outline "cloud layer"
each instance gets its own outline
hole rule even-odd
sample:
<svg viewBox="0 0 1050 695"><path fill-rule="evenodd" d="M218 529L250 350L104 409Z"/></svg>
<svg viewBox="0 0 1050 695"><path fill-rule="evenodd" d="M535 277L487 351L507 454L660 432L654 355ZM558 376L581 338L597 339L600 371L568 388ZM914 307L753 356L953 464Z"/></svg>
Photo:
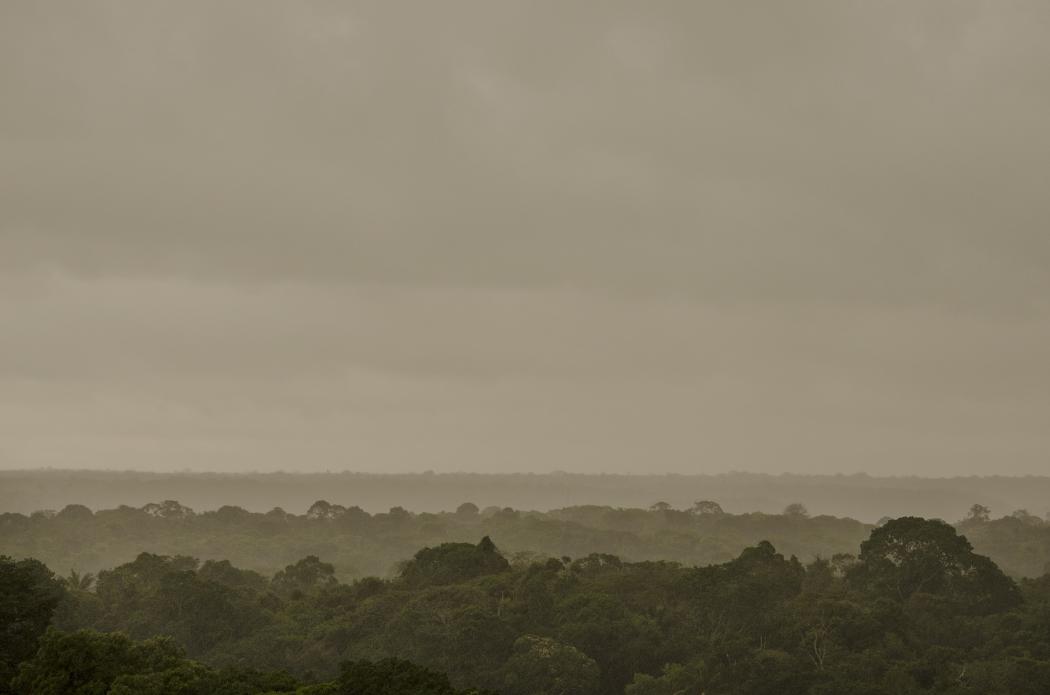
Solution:
<svg viewBox="0 0 1050 695"><path fill-rule="evenodd" d="M1050 200L1044 191L1050 168L1050 92L1043 87L1050 58L1050 11L1044 3L581 3L59 3L14 1L0 11L0 466L256 469L687 471L1043 472L1050 447Z"/></svg>

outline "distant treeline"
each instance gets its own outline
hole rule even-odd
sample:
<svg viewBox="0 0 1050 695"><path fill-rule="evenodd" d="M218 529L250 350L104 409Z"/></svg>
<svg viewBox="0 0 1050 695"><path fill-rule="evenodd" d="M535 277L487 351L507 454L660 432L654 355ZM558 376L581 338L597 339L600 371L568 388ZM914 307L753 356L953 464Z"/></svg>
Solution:
<svg viewBox="0 0 1050 695"><path fill-rule="evenodd" d="M669 562L630 562L606 553L527 559L508 556L487 536L472 542L443 543L414 552L393 578L340 583L333 566L311 554L267 576L225 562L147 553L96 576L75 572L59 580L38 560L0 560L0 691L41 695L75 693L121 695L465 695L474 688L505 695L918 695L1046 695L1050 690L1050 576L1014 582L946 522L904 516L873 528L853 551L803 563L762 540L725 563L692 568ZM264 520L228 510L194 517L175 504L93 516L72 508L59 518L36 517L32 523L78 524L108 523L123 514L148 526L157 523L194 532L197 526L241 528ZM724 516L707 503L693 515L669 510L612 512L612 518L643 518L653 524L753 523L753 518ZM309 518L272 515L275 524L298 524L317 530L367 516L320 505ZM784 517L765 517L771 524L811 531L838 528L836 520L806 519L797 508ZM967 528L1017 527L1023 520L987 521L978 506ZM366 522L396 528L407 517L394 512ZM477 530L481 516L469 507L455 515ZM611 511L590 508L566 513L605 518Z"/></svg>
<svg viewBox="0 0 1050 695"><path fill-rule="evenodd" d="M129 561L143 551L232 561L235 565L270 575L305 555L315 555L334 565L337 576L345 580L368 576L392 576L417 548L449 542L465 542L486 535L496 540L510 559L522 562L535 558L581 557L593 553L611 554L632 562L668 561L701 566L726 562L762 540L770 541L787 556L796 556L805 562L854 551L873 526L849 518L810 516L803 504L794 503L778 513L727 514L716 501L700 500L683 510L659 501L646 509L603 506L575 506L544 513L462 503L453 512L413 513L399 506L377 514L320 500L313 503L304 514L293 514L277 508L263 514L228 505L201 514L173 500L134 507L126 506L95 512L83 505L68 505L58 512L0 513L0 552L14 557L36 557L63 574L71 570L94 572ZM1024 511L993 520L988 508L975 504L958 525L980 552L987 555L1014 577L1040 577L1050 566L1050 524Z"/></svg>
<svg viewBox="0 0 1050 695"><path fill-rule="evenodd" d="M502 507L546 510L585 505L645 508L660 499L679 509L689 507L696 500L716 500L726 511L775 513L797 501L813 512L874 523L884 517L921 517L950 520L960 519L975 501L1003 514L1022 508L1044 519L1050 510L1050 477L889 478L861 475L839 476L762 475L742 472L719 475L579 475L572 473L413 473L409 475L351 472L303 473L229 473L44 470L0 470L0 511L30 512L39 509L59 509L70 504L82 504L94 509L108 509L124 504L138 507L157 500L177 500L194 509L216 509L224 504L262 512L278 506L293 511L307 509L314 501L323 499L375 513L399 506L416 511L454 510L464 499Z"/></svg>
<svg viewBox="0 0 1050 695"><path fill-rule="evenodd" d="M361 507L372 514L397 506L423 513L451 510L466 499L494 506L546 511L570 506L591 505L644 508L661 499L676 508L686 508L698 499L717 500L728 513L760 511L774 515L795 501L803 504L815 515L845 516L872 523L883 517L912 515L949 520L961 519L972 503L979 502L1001 514L1024 508L1043 518L1050 510L1050 477L958 477L952 478L880 477L864 475L767 475L746 473L682 475L483 474L453 473L391 475L358 473L156 473L104 471L35 470L31 471L0 471L0 511L28 513L41 509L59 510L70 504L82 504L94 509L112 508L125 504L138 507L155 500L176 499L193 509L215 509L227 504L262 513L278 506L295 512L307 509L317 498Z"/></svg>

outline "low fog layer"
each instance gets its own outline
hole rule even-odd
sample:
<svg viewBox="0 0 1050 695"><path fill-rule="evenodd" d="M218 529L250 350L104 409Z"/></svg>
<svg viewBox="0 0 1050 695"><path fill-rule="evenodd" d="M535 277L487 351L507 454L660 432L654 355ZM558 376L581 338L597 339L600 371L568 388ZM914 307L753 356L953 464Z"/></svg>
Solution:
<svg viewBox="0 0 1050 695"><path fill-rule="evenodd" d="M0 467L234 470L717 472L732 470L946 475L1042 473L1050 450L1050 197L1047 2L584 3L58 2L6 0L0 14Z"/></svg>
<svg viewBox="0 0 1050 695"><path fill-rule="evenodd" d="M545 511L580 505L647 509L660 501L675 509L688 510L699 500L716 501L726 512L780 514L789 504L802 503L812 514L847 517L871 523L885 517L916 515L955 521L965 518L974 503L989 507L996 516L1006 516L1019 509L1050 522L1050 477L880 478L865 476L780 476L737 474L710 476L641 476L550 474L479 475L468 474L379 475L346 473L298 474L215 474L66 471L0 471L0 511L28 514L40 510L58 511L68 505L82 505L97 510L174 500L198 512L214 511L228 505L260 513L279 507L292 514L303 514L318 500L379 514L398 506L414 513L452 511L465 502L487 507Z"/></svg>

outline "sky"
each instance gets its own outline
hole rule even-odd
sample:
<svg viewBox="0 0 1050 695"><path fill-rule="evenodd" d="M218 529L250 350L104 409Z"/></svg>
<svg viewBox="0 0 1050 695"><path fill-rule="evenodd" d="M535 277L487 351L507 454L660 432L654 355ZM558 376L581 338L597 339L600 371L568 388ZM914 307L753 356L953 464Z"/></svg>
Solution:
<svg viewBox="0 0 1050 695"><path fill-rule="evenodd" d="M727 471L946 475L1047 473L1050 458L1050 3L1037 1L561 2L201 2L4 0L0 10L0 466L169 470L707 473Z"/></svg>

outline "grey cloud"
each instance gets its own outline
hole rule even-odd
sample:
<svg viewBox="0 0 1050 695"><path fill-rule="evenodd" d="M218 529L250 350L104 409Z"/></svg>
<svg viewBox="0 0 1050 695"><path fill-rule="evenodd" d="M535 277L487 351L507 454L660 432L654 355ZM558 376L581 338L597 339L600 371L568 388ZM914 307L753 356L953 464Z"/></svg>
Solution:
<svg viewBox="0 0 1050 695"><path fill-rule="evenodd" d="M668 468L837 470L842 467L903 470L1041 470L1048 442L1050 239L1047 235L1050 93L1045 88L1050 10L1041 2L561 3L14 2L0 6L0 412L7 415L11 463L143 461L164 467L185 456L227 468L348 457L372 469L445 467L631 469L641 457L657 458Z"/></svg>
<svg viewBox="0 0 1050 695"><path fill-rule="evenodd" d="M568 11L558 5L280 5L233 6L102 3L93 9L11 4L4 91L9 95L5 165L6 257L19 263L51 261L101 270L146 267L176 273L316 276L347 280L497 285L564 284L813 298L833 288L877 299L975 300L988 292L1015 300L1046 289L1047 242L1039 227L1049 212L1039 184L1049 152L1035 114L1049 111L1045 90L1034 89L1046 48L1032 25L1047 14L1039 5L956 4L931 7L829 3L747 9L738 3L654 8L613 4ZM952 285L964 273L968 287Z"/></svg>

